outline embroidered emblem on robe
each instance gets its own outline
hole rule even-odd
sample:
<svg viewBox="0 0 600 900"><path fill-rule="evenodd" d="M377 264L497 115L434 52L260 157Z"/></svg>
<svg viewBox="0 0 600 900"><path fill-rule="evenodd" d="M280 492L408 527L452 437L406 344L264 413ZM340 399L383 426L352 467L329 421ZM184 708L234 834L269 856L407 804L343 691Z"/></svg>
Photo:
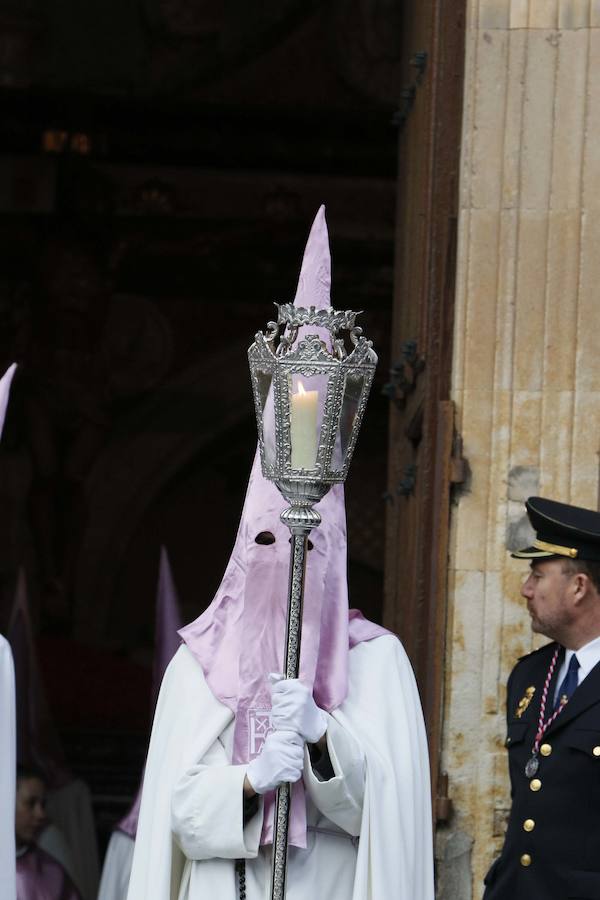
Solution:
<svg viewBox="0 0 600 900"><path fill-rule="evenodd" d="M248 727L249 759L252 759L260 753L268 734L272 731L271 718L271 712L262 708L250 708L248 711Z"/></svg>

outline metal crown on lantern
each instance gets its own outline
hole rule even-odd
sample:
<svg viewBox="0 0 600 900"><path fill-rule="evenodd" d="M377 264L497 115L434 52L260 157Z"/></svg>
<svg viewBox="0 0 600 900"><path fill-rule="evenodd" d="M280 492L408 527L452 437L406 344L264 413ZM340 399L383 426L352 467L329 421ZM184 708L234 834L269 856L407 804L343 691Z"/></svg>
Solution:
<svg viewBox="0 0 600 900"><path fill-rule="evenodd" d="M297 679L299 673L302 615L308 534L322 519L313 506L326 495L333 484L345 481L363 418L377 360L371 341L366 339L355 322L358 312L333 310L329 302L330 268L329 246L324 211L321 207L313 224L305 252L295 303L277 304L277 321L269 321L265 333L258 332L248 352L257 422L262 471L266 478L274 482L291 506L281 514L281 521L290 528L291 536L287 631L284 652L284 676ZM291 790L288 783L278 789L275 809L271 890L271 900L283 900L285 894ZM312 305L301 305L304 300L312 300Z"/></svg>
<svg viewBox="0 0 600 900"><path fill-rule="evenodd" d="M318 514L310 508L323 497L334 482L345 482L362 421L377 362L376 353L355 322L358 312L298 307L293 304L277 305L278 321L268 323L266 333L257 333L249 354L263 475L275 483L285 498L294 506L306 510L306 516L317 516L312 525L318 524ZM329 333L330 341L322 339L324 330ZM300 328L307 333L300 337ZM313 325L318 333L310 332Z"/></svg>

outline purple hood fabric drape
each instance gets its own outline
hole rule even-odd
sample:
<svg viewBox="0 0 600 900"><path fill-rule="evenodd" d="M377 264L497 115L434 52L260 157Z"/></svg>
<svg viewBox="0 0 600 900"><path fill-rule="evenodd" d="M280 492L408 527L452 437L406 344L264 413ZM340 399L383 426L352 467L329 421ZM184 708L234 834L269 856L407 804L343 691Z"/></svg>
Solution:
<svg viewBox="0 0 600 900"><path fill-rule="evenodd" d="M290 533L280 520L280 514L288 505L274 485L263 477L258 450L255 456L234 549L216 596L203 614L179 633L200 665L212 693L235 714L233 764L246 763L258 754L270 729L270 692L267 673L282 671L287 609ZM311 688L318 707L331 712L344 701L348 688L348 651L355 644L388 633L381 627L365 620L359 612L348 608L345 510L343 485L335 485L317 506L323 523L311 533L306 572L300 669L300 679ZM330 253L323 206L313 224L305 252L295 302L301 306L330 307ZM293 789L290 844L306 847L306 813L301 782ZM266 795L262 844L273 842L273 795ZM258 543L256 537L266 531L275 537L271 544ZM309 333L318 330L307 326Z"/></svg>
<svg viewBox="0 0 600 900"><path fill-rule="evenodd" d="M153 668L152 711L154 709L163 675L170 661L180 645L181 641L178 633L182 623L178 597L166 549L163 545L160 554L159 573L156 603L154 664ZM137 830L143 781L143 777L130 810L117 825L115 830L120 830L135 841Z"/></svg>
<svg viewBox="0 0 600 900"><path fill-rule="evenodd" d="M17 900L62 900L81 900L80 895L72 883L62 866L41 848L33 846L17 857L16 863L17 893Z"/></svg>

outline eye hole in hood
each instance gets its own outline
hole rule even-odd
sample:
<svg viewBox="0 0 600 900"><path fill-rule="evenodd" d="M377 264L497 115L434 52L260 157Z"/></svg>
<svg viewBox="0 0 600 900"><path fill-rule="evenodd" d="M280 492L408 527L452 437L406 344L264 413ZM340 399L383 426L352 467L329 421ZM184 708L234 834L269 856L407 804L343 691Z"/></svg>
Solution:
<svg viewBox="0 0 600 900"><path fill-rule="evenodd" d="M257 534L255 538L255 542L260 545L270 545L275 543L276 539L272 532L268 531L262 531Z"/></svg>

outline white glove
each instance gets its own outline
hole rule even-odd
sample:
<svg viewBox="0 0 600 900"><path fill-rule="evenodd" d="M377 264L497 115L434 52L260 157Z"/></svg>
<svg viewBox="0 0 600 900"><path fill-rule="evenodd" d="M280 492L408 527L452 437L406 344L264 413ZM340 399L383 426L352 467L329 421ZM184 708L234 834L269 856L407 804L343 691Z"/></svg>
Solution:
<svg viewBox="0 0 600 900"><path fill-rule="evenodd" d="M264 794L285 782L292 783L296 782L301 778L304 762L304 748L302 739L293 731L274 731L267 736L260 754L247 765L246 776L252 787L257 794Z"/></svg>
<svg viewBox="0 0 600 900"><path fill-rule="evenodd" d="M304 741L314 744L323 736L327 728L327 721L325 713L316 705L311 692L299 679L284 679L281 675L272 674L268 675L271 682L272 706L272 723L276 731L293 731L302 737Z"/></svg>

